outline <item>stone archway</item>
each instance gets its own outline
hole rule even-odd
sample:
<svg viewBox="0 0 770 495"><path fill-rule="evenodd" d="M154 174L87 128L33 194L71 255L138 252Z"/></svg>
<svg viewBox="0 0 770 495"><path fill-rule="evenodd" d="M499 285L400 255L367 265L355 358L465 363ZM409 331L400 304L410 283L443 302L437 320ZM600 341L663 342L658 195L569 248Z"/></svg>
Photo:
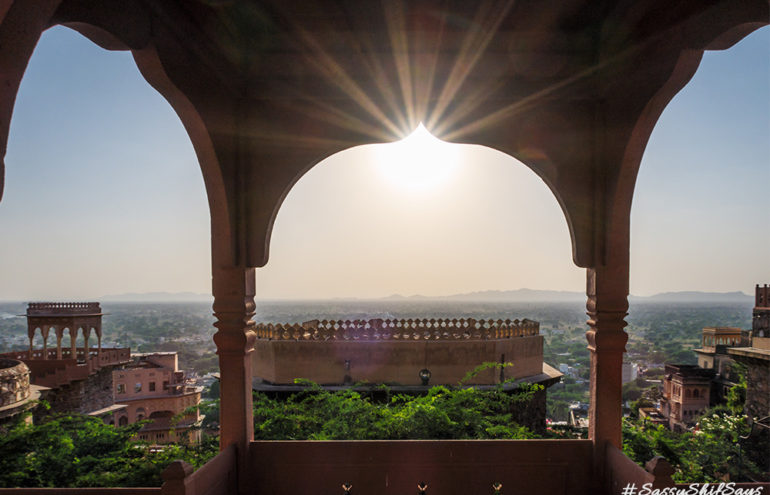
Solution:
<svg viewBox="0 0 770 495"><path fill-rule="evenodd" d="M18 0L0 6L0 142L4 153L13 102L26 64L43 29L56 24L71 26L107 49L130 49L146 79L170 102L186 127L198 155L208 193L212 228L212 267L216 336L222 380L222 447L236 442L244 452L252 436L249 353L253 344L254 268L267 263L271 228L283 197L302 174L324 157L354 145L393 140L419 122L437 115L429 130L450 141L482 144L519 158L547 183L563 208L571 232L574 263L587 269L588 344L592 353L590 434L595 444L595 464L602 467L606 445L620 444L620 366L626 338L624 331L628 289L629 212L639 159L660 111L693 74L704 49L721 49L770 21L770 8L765 0L664 3L604 4L601 9L589 1L509 2L428 2L397 3L374 15L369 6L354 2L172 3L113 0L91 5L75 0L46 0L33 4Z"/></svg>

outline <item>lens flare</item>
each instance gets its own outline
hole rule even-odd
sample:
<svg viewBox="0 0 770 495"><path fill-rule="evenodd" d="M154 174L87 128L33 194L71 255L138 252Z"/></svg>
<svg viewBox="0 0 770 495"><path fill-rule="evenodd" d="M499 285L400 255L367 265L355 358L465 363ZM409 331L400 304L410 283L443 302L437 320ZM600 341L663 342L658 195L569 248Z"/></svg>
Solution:
<svg viewBox="0 0 770 495"><path fill-rule="evenodd" d="M415 131L404 139L395 143L378 145L375 151L378 167L383 176L397 186L410 191L423 192L434 189L448 180L458 165L461 145L453 144L442 141L431 134L423 125L419 124Z"/></svg>

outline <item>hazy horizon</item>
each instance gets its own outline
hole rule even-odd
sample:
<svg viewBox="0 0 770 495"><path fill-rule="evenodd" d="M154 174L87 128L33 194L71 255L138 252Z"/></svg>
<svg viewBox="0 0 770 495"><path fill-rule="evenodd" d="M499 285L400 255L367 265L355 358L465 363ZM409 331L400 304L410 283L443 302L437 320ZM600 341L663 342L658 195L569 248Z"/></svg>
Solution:
<svg viewBox="0 0 770 495"><path fill-rule="evenodd" d="M297 302L350 301L372 302L425 301L452 301L471 302L475 300L482 302L563 302L584 301L585 292L550 289L532 289L524 288L501 290L485 290L445 295L417 294L402 294L396 293L384 296L372 297L361 297L353 295L323 298L273 297L256 297L256 301L269 302ZM214 299L210 293L185 292L152 292L109 294L93 297L86 297L81 300L108 303L134 302L139 303L209 302ZM680 300L684 296L703 294L707 297L729 299L733 296L752 300L755 294L742 291L724 291L720 292L685 290L684 291L664 292L643 296L629 293L629 299L654 299L663 296L671 295ZM0 303L57 302L71 302L67 299L27 300L21 299L0 299ZM507 300L498 296L509 294L520 298Z"/></svg>
<svg viewBox="0 0 770 495"><path fill-rule="evenodd" d="M6 156L6 189L0 208L0 300L78 300L134 292L179 292L210 293L210 248L208 208L200 170L186 132L166 101L141 78L129 53L104 51L70 29L59 27L46 30L30 62L16 101ZM405 143L360 146L335 154L311 169L289 193L275 220L269 265L257 271L257 295L260 300L372 299L397 293L441 296L514 287L581 292L585 291L585 270L573 265L567 223L551 191L530 169L504 153L478 146L446 144L425 136L426 149ZM696 75L664 111L650 139L639 172L631 219L631 293L638 296L677 291L740 292L751 295L755 284L770 282L767 248L770 244L765 201L770 178L770 28L764 27L727 51L707 52Z"/></svg>

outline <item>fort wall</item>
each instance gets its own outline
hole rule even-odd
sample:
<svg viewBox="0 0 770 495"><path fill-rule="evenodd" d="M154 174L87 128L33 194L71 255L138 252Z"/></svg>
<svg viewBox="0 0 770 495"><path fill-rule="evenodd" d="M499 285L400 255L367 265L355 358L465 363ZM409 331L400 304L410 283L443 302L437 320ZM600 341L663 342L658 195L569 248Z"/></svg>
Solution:
<svg viewBox="0 0 770 495"><path fill-rule="evenodd" d="M41 397L50 404L51 410L47 413L56 412L66 413L71 412L86 414L113 405L112 376L113 367L105 367L97 370L86 379L72 381L65 385L45 391Z"/></svg>
<svg viewBox="0 0 770 495"><path fill-rule="evenodd" d="M377 319L365 321L311 321L301 325L259 324L256 329L257 338L252 357L252 372L255 377L272 384L293 384L295 378L304 378L323 385L363 382L422 386L421 369L430 371L430 384L457 384L469 371L486 362L514 364L501 370L489 369L481 372L466 383L473 384L496 384L512 378L516 379L542 374L543 338L539 333L539 323L529 320L484 320L462 319L382 320Z"/></svg>

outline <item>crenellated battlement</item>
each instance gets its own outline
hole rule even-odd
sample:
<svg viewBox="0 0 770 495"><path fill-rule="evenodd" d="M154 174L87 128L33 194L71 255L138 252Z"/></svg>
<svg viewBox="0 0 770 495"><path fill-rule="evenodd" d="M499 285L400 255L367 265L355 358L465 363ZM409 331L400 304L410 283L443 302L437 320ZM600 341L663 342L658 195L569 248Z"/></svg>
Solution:
<svg viewBox="0 0 770 495"><path fill-rule="evenodd" d="M101 314L101 310L100 303L96 302L33 302L28 304L26 315L31 316L39 316L43 315L50 316L60 315Z"/></svg>
<svg viewBox="0 0 770 495"><path fill-rule="evenodd" d="M516 319L478 320L470 318L450 319L432 319L381 319L359 320L315 320L298 324L257 323L255 330L257 338L263 340L326 341L330 340L347 341L370 341L469 340L482 340L503 339L539 335L539 322L527 319L520 320Z"/></svg>

